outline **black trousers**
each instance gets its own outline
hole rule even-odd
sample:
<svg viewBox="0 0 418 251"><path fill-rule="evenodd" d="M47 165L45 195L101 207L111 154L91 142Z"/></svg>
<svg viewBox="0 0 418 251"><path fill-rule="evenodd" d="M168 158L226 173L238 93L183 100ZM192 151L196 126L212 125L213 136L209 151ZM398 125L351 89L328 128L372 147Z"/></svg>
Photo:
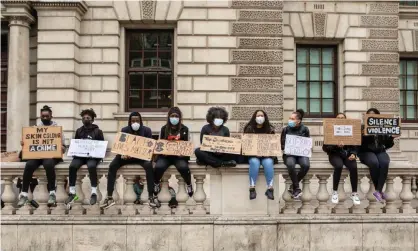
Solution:
<svg viewBox="0 0 418 251"><path fill-rule="evenodd" d="M200 148L196 148L198 149L195 149L195 153L197 160L206 165L213 166L211 167L217 168L221 167L222 163L221 162L234 160L235 157L231 154L227 154L221 153L216 154L212 152L208 152L200 150Z"/></svg>
<svg viewBox="0 0 418 251"><path fill-rule="evenodd" d="M191 185L191 176L190 169L188 163L188 161L178 157L174 156L159 156L156 163L154 171L154 175L155 183L159 183L164 173L168 168L169 166L174 165L184 180L187 185Z"/></svg>
<svg viewBox="0 0 418 251"><path fill-rule="evenodd" d="M62 159L37 159L33 160L28 160L26 163L23 175L22 193L23 192L28 192L29 186L31 182L34 173L36 169L38 169L42 164L46 172L46 175L48 184L47 185L48 191L55 191L56 184L56 180L55 165L62 161L60 160Z"/></svg>
<svg viewBox="0 0 418 251"><path fill-rule="evenodd" d="M329 157L329 161L334 168L333 179L333 191L337 191L343 167L345 165L349 171L350 175L350 181L353 193L357 192L358 176L357 164L355 159L353 160L349 160L348 157L344 157L339 155L340 154L331 154L327 157Z"/></svg>
<svg viewBox="0 0 418 251"><path fill-rule="evenodd" d="M97 166L100 160L99 159L87 158L82 158L74 157L69 167L69 186L75 186L76 182L77 174L78 169L83 165L87 165L89 176L91 183L91 187L97 187Z"/></svg>
<svg viewBox="0 0 418 251"><path fill-rule="evenodd" d="M116 155L116 156L112 161L109 166L108 175L107 192L108 196L112 196L116 179L117 171L120 167L125 166L123 165L136 164L141 165L144 169L146 173L146 176L148 192L149 196L152 197L153 195L153 188L154 176L152 163L149 161L142 160L133 158L126 159L122 159L120 155Z"/></svg>
<svg viewBox="0 0 418 251"><path fill-rule="evenodd" d="M295 156L287 155L283 155L284 164L285 164L288 170L288 173L292 181L293 190L294 189L299 189L299 183L305 176L308 172L310 167L310 162L308 157ZM295 167L298 163L300 167L300 171L296 174L296 169Z"/></svg>
<svg viewBox="0 0 418 251"><path fill-rule="evenodd" d="M368 152L362 152L364 153L359 153L359 157L361 162L367 166L368 166L371 178L375 187L375 190L382 193L383 187L387 179L389 166L390 162L390 158L388 154L385 152L378 153Z"/></svg>

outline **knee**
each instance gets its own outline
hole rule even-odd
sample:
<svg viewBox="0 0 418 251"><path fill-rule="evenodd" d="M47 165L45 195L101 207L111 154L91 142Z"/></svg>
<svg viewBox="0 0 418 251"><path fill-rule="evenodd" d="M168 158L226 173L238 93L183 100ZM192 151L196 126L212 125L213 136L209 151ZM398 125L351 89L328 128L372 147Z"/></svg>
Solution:
<svg viewBox="0 0 418 251"><path fill-rule="evenodd" d="M145 161L142 163L142 167L146 170L144 171L152 171L153 167L151 162L149 161ZM157 169L157 166L156 167Z"/></svg>
<svg viewBox="0 0 418 251"><path fill-rule="evenodd" d="M23 170L28 171L35 171L37 167L35 164L28 161L25 166L25 169Z"/></svg>
<svg viewBox="0 0 418 251"><path fill-rule="evenodd" d="M302 163L301 162L300 167L307 172L310 168L310 163L308 162L306 163Z"/></svg>
<svg viewBox="0 0 418 251"><path fill-rule="evenodd" d="M55 163L54 160L50 159L45 160L43 161L43 165L45 169L53 169L55 167Z"/></svg>
<svg viewBox="0 0 418 251"><path fill-rule="evenodd" d="M178 161L177 166L178 170L187 171L189 170L189 167L187 162L185 161Z"/></svg>
<svg viewBox="0 0 418 251"><path fill-rule="evenodd" d="M254 158L250 158L249 161L249 165L252 166L259 167L260 165L260 160L258 158L252 157Z"/></svg>
<svg viewBox="0 0 418 251"><path fill-rule="evenodd" d="M87 167L89 171L95 171L97 169L97 165L93 163L87 163Z"/></svg>
<svg viewBox="0 0 418 251"><path fill-rule="evenodd" d="M196 148L194 152L196 156L196 157L200 155L201 153L201 152L200 148Z"/></svg>
<svg viewBox="0 0 418 251"><path fill-rule="evenodd" d="M296 164L295 161L291 160L287 158L285 162L286 167L289 169L294 169Z"/></svg>
<svg viewBox="0 0 418 251"><path fill-rule="evenodd" d="M269 158L265 159L264 159L262 163L264 169L265 168L273 168L274 164L274 163L273 159Z"/></svg>

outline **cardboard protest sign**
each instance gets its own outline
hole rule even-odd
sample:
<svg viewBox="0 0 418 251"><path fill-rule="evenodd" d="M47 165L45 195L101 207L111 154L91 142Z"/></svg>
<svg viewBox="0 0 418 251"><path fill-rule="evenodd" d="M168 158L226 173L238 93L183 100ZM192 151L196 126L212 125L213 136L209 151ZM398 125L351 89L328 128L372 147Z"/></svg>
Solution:
<svg viewBox="0 0 418 251"><path fill-rule="evenodd" d="M241 139L242 143L242 154L246 156L265 156L263 157L273 156L271 157L281 156L281 148L280 135L272 134L243 134Z"/></svg>
<svg viewBox="0 0 418 251"><path fill-rule="evenodd" d="M112 147L111 152L122 155L126 155L135 158L150 161L152 158L154 149L156 144L156 140L139 136L119 132L116 136Z"/></svg>
<svg viewBox="0 0 418 251"><path fill-rule="evenodd" d="M364 134L367 135L401 135L401 121L399 117L395 117L394 115L390 114L365 114L364 119L365 119L364 128Z"/></svg>
<svg viewBox="0 0 418 251"><path fill-rule="evenodd" d="M225 137L208 135L204 135L203 138L202 144L200 149L203 151L220 153L241 154L241 141L242 140L229 137Z"/></svg>
<svg viewBox="0 0 418 251"><path fill-rule="evenodd" d="M12 151L14 152L5 152L1 153L1 162L20 162L19 153L16 151Z"/></svg>
<svg viewBox="0 0 418 251"><path fill-rule="evenodd" d="M86 140L88 139L72 139L71 142L67 155L68 156L86 157L97 158L104 158L106 153L108 141Z"/></svg>
<svg viewBox="0 0 418 251"><path fill-rule="evenodd" d="M154 150L154 154L162 155L181 156L189 156L193 155L194 150L193 143L189 141L179 141L175 140L171 141L167 140L161 140L161 139L157 141L156 146Z"/></svg>
<svg viewBox="0 0 418 251"><path fill-rule="evenodd" d="M341 144L348 145L361 145L361 120L357 119L323 119L324 135L324 144L331 145L337 145Z"/></svg>
<svg viewBox="0 0 418 251"><path fill-rule="evenodd" d="M24 127L22 131L23 139L24 144L22 150L22 159L35 159L58 158L62 158L62 127L58 126L42 126L40 127Z"/></svg>
<svg viewBox="0 0 418 251"><path fill-rule="evenodd" d="M292 135L286 135L285 148L285 153L286 155L290 155L306 157L311 157L312 153L312 139L310 138Z"/></svg>

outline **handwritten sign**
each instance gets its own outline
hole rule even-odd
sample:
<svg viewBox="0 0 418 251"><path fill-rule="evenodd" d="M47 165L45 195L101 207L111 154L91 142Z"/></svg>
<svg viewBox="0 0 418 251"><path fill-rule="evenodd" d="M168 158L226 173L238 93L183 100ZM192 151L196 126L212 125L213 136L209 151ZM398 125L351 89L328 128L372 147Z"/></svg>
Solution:
<svg viewBox="0 0 418 251"><path fill-rule="evenodd" d="M97 158L103 158L105 157L108 141L86 140L88 139L72 139L71 142L67 155L68 156L86 157Z"/></svg>
<svg viewBox="0 0 418 251"><path fill-rule="evenodd" d="M298 156L307 157L311 157L312 153L312 139L310 138L292 135L286 135L285 148L285 154L288 155Z"/></svg>
<svg viewBox="0 0 418 251"><path fill-rule="evenodd" d="M324 135L324 144L331 145L337 145L341 144L348 145L361 145L361 120L357 119L338 119L335 118L331 119L323 119Z"/></svg>
<svg viewBox="0 0 418 251"><path fill-rule="evenodd" d="M241 141L242 140L229 137L213 136L209 135L205 135L204 134L203 139L200 150L201 149L203 151L220 153L241 154Z"/></svg>
<svg viewBox="0 0 418 251"><path fill-rule="evenodd" d="M22 150L22 159L35 159L58 158L62 158L62 127L58 126L42 126L40 127L24 127L22 131L23 139L24 144Z"/></svg>
<svg viewBox="0 0 418 251"><path fill-rule="evenodd" d="M401 135L401 126L400 128L401 121L399 117L395 117L394 115L384 114L365 114L365 123L364 134L367 135Z"/></svg>
<svg viewBox="0 0 418 251"><path fill-rule="evenodd" d="M242 154L246 156L265 156L263 157L272 156L281 156L281 150L280 135L270 134L244 134L241 139L242 143Z"/></svg>
<svg viewBox="0 0 418 251"><path fill-rule="evenodd" d="M154 149L156 144L156 140L139 136L119 132L116 136L112 147L111 152L122 155L126 155L135 158L150 161L152 158Z"/></svg>
<svg viewBox="0 0 418 251"><path fill-rule="evenodd" d="M12 151L14 152L5 152L1 153L1 162L20 162L19 153L16 151Z"/></svg>
<svg viewBox="0 0 418 251"><path fill-rule="evenodd" d="M189 141L177 141L161 140L161 139L157 141L156 146L154 150L154 154L160 155L181 156L189 156L193 155L194 150L193 143Z"/></svg>

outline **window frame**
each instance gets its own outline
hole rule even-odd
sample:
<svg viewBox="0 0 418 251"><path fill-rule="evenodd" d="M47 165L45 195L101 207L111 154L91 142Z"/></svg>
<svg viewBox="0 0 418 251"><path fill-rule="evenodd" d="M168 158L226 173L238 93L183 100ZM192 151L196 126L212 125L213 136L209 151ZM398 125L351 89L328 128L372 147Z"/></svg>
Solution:
<svg viewBox="0 0 418 251"><path fill-rule="evenodd" d="M339 83L338 79L339 71L338 44L308 44L302 43L304 44L296 44L295 62L296 66L296 98L295 96L296 102L296 107L298 110L297 103L298 97L298 93L297 88L298 82L305 82L298 80L298 63L297 52L299 48L304 48L308 49L313 48L333 48L333 72L334 84L333 97L332 95L333 101L333 109L332 114L328 114L324 115L321 109L320 114L312 114L306 110L304 118L333 118L337 115L338 111L339 99L338 101L339 95ZM309 87L310 82L320 82L321 84L320 98L321 106L322 109L322 100L323 100L322 93L322 82L332 82L330 81L324 81L320 80L316 81L311 81L309 78L309 81L305 81L307 84L307 107L309 111L310 105L310 95L309 97L310 91ZM306 67L307 67L307 75L310 75L310 71L309 69L310 65L309 59L310 61L310 55L308 55ZM322 66L322 52L320 55L320 66ZM321 77L322 75L322 71L320 71Z"/></svg>
<svg viewBox="0 0 418 251"><path fill-rule="evenodd" d="M404 123L418 123L418 71L417 69L416 75L410 75L406 74L407 72L407 62L410 61L416 61L417 63L417 68L418 66L418 58L408 58L402 57L404 58L400 58L399 65L399 81L402 81L403 77L407 78L408 76L412 76L416 77L416 84L415 89L401 89L398 85L400 97L399 98L399 115L401 115L401 111L403 110L405 116L407 109L408 105L402 105L400 101L401 99L401 95L403 96L405 103L406 101L406 95L407 91L415 91L415 96L414 94L415 100L414 105L412 105L416 107L415 115L415 119L407 119L403 117L401 117L401 122ZM401 70L401 65L404 60L406 63L405 71L406 71L404 75L402 71Z"/></svg>
<svg viewBox="0 0 418 251"><path fill-rule="evenodd" d="M175 85L174 80L174 74L175 36L174 29L169 28L159 29L146 29L142 28L138 29L130 28L125 30L125 91L124 95L125 101L125 112L166 112L175 104L174 97L174 89ZM172 37L171 58L170 62L171 66L171 71L157 70L150 70L152 71L143 70L139 67L130 67L130 39L133 34L149 33L151 32L160 33L167 32L171 33ZM130 72L171 72L171 102L170 107L166 108L130 108L129 105L130 97L129 99L130 87ZM141 89L140 95L144 96L144 89Z"/></svg>
<svg viewBox="0 0 418 251"><path fill-rule="evenodd" d="M400 7L418 7L418 1L400 1L399 4ZM414 3L410 5L408 3Z"/></svg>

